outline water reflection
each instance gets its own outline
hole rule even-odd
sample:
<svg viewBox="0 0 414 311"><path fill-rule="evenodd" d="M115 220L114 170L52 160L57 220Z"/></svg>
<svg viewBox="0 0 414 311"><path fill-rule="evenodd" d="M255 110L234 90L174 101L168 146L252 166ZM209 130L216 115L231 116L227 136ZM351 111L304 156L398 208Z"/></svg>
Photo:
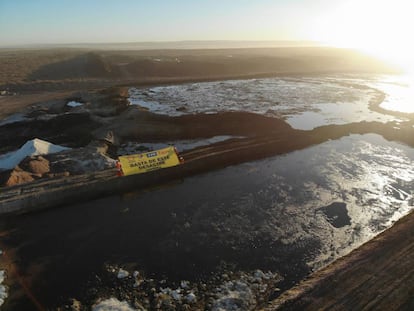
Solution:
<svg viewBox="0 0 414 311"><path fill-rule="evenodd" d="M407 75L405 76L392 76L385 80L377 83L381 88L387 95L385 99L381 105L382 108L389 110L407 113L414 113L414 75Z"/></svg>
<svg viewBox="0 0 414 311"><path fill-rule="evenodd" d="M261 269L281 272L292 284L302 278L312 269L317 269L370 239L412 209L414 185L414 150L401 144L389 142L377 135L355 135L289 154L235 166L195 177L161 188L122 197L112 197L9 220L1 226L12 233L3 238L6 247L16 252L16 261L24 275L32 275L34 292L45 301L64 295L77 296L91 278L98 274L104 263L133 264L155 278L184 279L196 280L207 276L223 261L239 269Z"/></svg>

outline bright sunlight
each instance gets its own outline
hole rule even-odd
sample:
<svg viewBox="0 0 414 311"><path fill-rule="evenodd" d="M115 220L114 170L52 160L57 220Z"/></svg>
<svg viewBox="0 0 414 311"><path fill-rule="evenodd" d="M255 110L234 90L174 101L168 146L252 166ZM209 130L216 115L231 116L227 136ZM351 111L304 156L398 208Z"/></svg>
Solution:
<svg viewBox="0 0 414 311"><path fill-rule="evenodd" d="M311 31L310 35L313 39L318 40L340 47L356 48L391 63L406 72L411 74L414 73L414 48L409 33L414 27L414 19L412 18L411 1L403 0L386 1L382 0L351 0L343 2L337 6L330 12L326 12L325 17L321 18L316 21L315 26Z"/></svg>

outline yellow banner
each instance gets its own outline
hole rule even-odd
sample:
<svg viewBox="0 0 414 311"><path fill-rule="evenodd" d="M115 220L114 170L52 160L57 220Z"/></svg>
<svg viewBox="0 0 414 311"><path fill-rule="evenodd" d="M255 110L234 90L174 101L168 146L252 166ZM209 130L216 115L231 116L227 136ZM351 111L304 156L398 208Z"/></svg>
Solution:
<svg viewBox="0 0 414 311"><path fill-rule="evenodd" d="M132 155L122 156L119 157L119 160L123 174L126 175L138 174L148 172L154 170L175 166L180 164L180 161L175 151L175 148L171 146L166 148L146 153Z"/></svg>

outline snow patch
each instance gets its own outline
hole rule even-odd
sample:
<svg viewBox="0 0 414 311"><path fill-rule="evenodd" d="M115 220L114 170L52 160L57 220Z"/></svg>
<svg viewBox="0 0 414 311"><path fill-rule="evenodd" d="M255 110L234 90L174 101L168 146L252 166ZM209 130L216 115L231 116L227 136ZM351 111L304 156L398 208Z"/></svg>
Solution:
<svg viewBox="0 0 414 311"><path fill-rule="evenodd" d="M185 298L189 303L193 303L197 301L197 299L194 293L190 292Z"/></svg>
<svg viewBox="0 0 414 311"><path fill-rule="evenodd" d="M110 168L114 168L116 164L116 160L113 159L103 154L96 152L89 154L83 154L74 152L76 153L69 154L69 159L67 159L67 163L70 167L75 168L82 172L94 172L99 171Z"/></svg>
<svg viewBox="0 0 414 311"><path fill-rule="evenodd" d="M7 297L7 292L6 288L3 284L5 277L5 272L4 270L0 270L0 307L4 304L5 300ZM0 249L0 255L2 255L2 251Z"/></svg>
<svg viewBox="0 0 414 311"><path fill-rule="evenodd" d="M174 299L178 301L181 300L181 291L182 290L179 289L171 291L171 295Z"/></svg>
<svg viewBox="0 0 414 311"><path fill-rule="evenodd" d="M7 294L6 287L2 284L4 280L5 276L5 271L1 270L0 271L0 305L1 307L4 303L6 298L7 298Z"/></svg>
<svg viewBox="0 0 414 311"><path fill-rule="evenodd" d="M26 156L42 155L60 152L66 150L71 149L69 148L58 145L55 145L46 141L35 138L35 139L27 141L21 148L17 150L0 156L0 169L12 169L22 161Z"/></svg>
<svg viewBox="0 0 414 311"><path fill-rule="evenodd" d="M174 300L179 301L182 299L182 292L181 288L176 288L178 289L173 290L169 288L161 288L161 292L164 294L171 296Z"/></svg>
<svg viewBox="0 0 414 311"><path fill-rule="evenodd" d="M189 287L189 281L183 280L180 284L181 288L186 289Z"/></svg>
<svg viewBox="0 0 414 311"><path fill-rule="evenodd" d="M118 272L117 277L119 279L123 279L129 276L129 272L120 268Z"/></svg>
<svg viewBox="0 0 414 311"><path fill-rule="evenodd" d="M104 300L92 306L92 311L136 311L125 301L119 301L118 299L114 298L110 298L105 300Z"/></svg>
<svg viewBox="0 0 414 311"><path fill-rule="evenodd" d="M218 298L214 302L212 306L212 311L238 310L248 310L253 309L256 303L255 298L252 291L247 283L240 281L229 281L222 285L219 289L217 294Z"/></svg>
<svg viewBox="0 0 414 311"><path fill-rule="evenodd" d="M71 101L66 104L66 105L70 107L76 107L83 106L83 103L78 102L74 101Z"/></svg>

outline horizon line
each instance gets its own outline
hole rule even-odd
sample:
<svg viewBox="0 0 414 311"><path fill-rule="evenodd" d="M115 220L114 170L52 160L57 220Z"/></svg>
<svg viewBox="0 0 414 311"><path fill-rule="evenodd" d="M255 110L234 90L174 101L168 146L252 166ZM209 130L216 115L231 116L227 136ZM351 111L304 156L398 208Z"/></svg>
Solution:
<svg viewBox="0 0 414 311"><path fill-rule="evenodd" d="M166 49L196 49L201 48L205 49L234 48L248 48L259 47L263 48L270 47L309 47L313 46L320 47L329 46L328 44L321 42L309 40L178 40L176 41L139 41L117 42L82 42L60 43L32 43L12 44L0 45L0 49L17 48L45 48L58 47L87 48L88 46L92 47L119 46L130 46L134 45L138 48L145 49L161 48Z"/></svg>

